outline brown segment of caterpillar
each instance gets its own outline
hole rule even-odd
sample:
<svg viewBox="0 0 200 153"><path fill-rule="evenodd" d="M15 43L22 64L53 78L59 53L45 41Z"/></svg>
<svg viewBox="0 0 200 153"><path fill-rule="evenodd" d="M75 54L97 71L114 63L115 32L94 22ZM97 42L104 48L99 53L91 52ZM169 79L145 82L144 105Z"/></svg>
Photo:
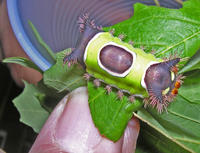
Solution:
<svg viewBox="0 0 200 153"><path fill-rule="evenodd" d="M131 66L134 60L133 56L134 55L129 52L128 53L125 49L112 45L108 45L104 47L103 47L100 52L99 55L99 62L104 70L108 71L113 75L112 73L115 73L116 75L125 73Z"/></svg>
<svg viewBox="0 0 200 153"><path fill-rule="evenodd" d="M148 68L146 73L145 80L147 87L148 92L149 94L149 98L145 98L144 101L144 106L151 105L153 108L156 107L159 113L163 112L164 108L167 112L167 106L168 106L170 102L172 102L175 97L178 93L178 90L183 82L184 77L181 75L177 75L177 64L180 60L180 58L174 58L176 59L168 60L167 60L158 64L155 64L151 66ZM163 82L162 80L164 79L165 81Z"/></svg>
<svg viewBox="0 0 200 153"><path fill-rule="evenodd" d="M80 37L76 46L77 46L71 53L71 54L65 56L63 60L63 62L68 64L68 68L69 67L73 64L76 64L78 61L85 69L85 64L83 60L84 52L85 52L85 48L90 40L94 37L97 33L102 32L102 26L99 26L95 25L95 21L94 20L89 18L89 13L84 13L83 15L78 18L79 29L82 34L82 36Z"/></svg>

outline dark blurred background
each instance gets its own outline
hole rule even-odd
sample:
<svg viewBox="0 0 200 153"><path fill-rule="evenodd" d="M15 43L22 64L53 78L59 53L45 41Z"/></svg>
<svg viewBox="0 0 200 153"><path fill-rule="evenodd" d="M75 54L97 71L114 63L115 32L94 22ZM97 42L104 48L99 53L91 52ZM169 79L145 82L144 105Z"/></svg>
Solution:
<svg viewBox="0 0 200 153"><path fill-rule="evenodd" d="M20 116L17 110L14 105L13 106L12 100L21 93L23 89L18 87L13 80L7 67L6 64L2 64L0 61L0 148L1 148L8 153L28 153L29 150L36 137L36 133L29 127L19 121ZM0 44L0 48L1 50L1 46Z"/></svg>

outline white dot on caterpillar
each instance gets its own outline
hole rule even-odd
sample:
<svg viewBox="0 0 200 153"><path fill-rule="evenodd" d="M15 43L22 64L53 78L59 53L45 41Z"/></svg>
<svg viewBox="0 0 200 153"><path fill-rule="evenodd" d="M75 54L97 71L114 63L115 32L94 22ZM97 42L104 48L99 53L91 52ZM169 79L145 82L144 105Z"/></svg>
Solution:
<svg viewBox="0 0 200 153"><path fill-rule="evenodd" d="M123 96L124 96L123 91L119 90L118 89L117 95L120 100L122 100Z"/></svg>
<svg viewBox="0 0 200 153"><path fill-rule="evenodd" d="M96 79L93 81L93 82L96 87L99 87L101 84L100 80Z"/></svg>

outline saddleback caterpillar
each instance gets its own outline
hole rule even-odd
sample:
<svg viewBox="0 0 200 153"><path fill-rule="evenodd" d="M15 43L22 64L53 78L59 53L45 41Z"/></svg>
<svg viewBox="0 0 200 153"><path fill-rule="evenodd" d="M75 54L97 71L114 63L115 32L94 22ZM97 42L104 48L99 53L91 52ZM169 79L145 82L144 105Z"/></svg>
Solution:
<svg viewBox="0 0 200 153"><path fill-rule="evenodd" d="M122 98L124 92L128 93L130 96L129 100L134 102L134 97L140 97L144 98L145 105L152 105L152 107L156 107L159 113L166 109L168 105L178 93L178 89L181 86L183 77L177 73L178 71L177 65L181 58L175 58L167 60L160 59L156 58L153 54L145 53L142 49L138 48L134 48L131 43L122 42L123 34L118 37L114 37L111 32L104 32L101 27L96 26L93 21L90 20L88 14L84 14L83 16L79 18L80 31L82 32L81 38L79 40L76 48L68 55L64 59L64 63L68 63L68 66L77 62L81 63L88 73L83 76L88 80L92 77L95 78L94 83L97 87L100 86L100 82L107 84L105 88L109 94L113 87L118 89L118 97Z"/></svg>

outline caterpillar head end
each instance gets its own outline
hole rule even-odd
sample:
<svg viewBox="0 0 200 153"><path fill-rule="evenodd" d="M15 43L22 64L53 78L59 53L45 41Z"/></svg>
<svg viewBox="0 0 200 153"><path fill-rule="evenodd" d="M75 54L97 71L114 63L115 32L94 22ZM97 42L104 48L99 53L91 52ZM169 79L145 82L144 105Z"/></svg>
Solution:
<svg viewBox="0 0 200 153"><path fill-rule="evenodd" d="M145 99L144 101L146 106L147 104L157 108L158 112L161 113L165 108L165 111L168 105L178 93L178 89L179 89L182 83L182 76L177 74L178 70L179 69L175 66L179 63L180 59L181 58L176 58L174 59L163 62L154 64L149 67L146 72L144 80L145 84L146 84L147 90L149 94L149 98Z"/></svg>

